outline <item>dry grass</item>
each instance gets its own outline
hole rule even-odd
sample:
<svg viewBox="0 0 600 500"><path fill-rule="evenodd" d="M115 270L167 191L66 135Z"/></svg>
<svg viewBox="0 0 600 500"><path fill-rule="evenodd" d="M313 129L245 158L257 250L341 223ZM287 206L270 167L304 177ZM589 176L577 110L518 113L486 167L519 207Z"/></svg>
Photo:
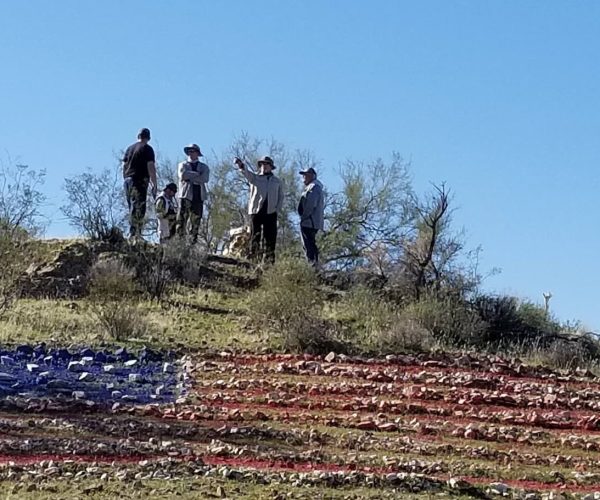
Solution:
<svg viewBox="0 0 600 500"><path fill-rule="evenodd" d="M136 344L140 341L156 348L184 347L188 349L226 349L259 350L264 344L264 339L254 332L244 329L240 318L241 298L209 291L181 288L173 294L168 303L159 304L150 300L124 301L125 306L135 307L135 314L143 318L148 327L146 331L130 332L119 336L122 340L112 337L97 315L105 307L110 307L109 303L95 304L87 300L37 299L19 299L6 317L0 319L0 342L8 344L47 342L63 345L76 344L81 345Z"/></svg>

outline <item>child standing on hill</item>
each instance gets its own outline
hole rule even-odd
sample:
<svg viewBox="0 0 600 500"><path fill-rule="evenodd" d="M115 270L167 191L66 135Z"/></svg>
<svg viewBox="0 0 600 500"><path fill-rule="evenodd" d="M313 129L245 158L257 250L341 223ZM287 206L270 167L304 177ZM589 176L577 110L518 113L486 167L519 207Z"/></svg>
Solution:
<svg viewBox="0 0 600 500"><path fill-rule="evenodd" d="M175 196L177 192L177 185L174 183L170 183L165 188L158 196L156 199L156 211L158 219L158 231L159 239L161 244L172 238L176 234L177 218L177 202Z"/></svg>

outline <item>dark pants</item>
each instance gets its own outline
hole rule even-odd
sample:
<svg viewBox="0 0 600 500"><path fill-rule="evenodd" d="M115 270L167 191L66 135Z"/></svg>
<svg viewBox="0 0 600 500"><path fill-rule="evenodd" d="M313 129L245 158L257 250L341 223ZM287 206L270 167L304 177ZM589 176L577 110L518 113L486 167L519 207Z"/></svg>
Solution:
<svg viewBox="0 0 600 500"><path fill-rule="evenodd" d="M146 204L148 188L149 183L147 179L140 180L129 177L124 180L124 187L129 211L130 229L130 236L139 236L142 232L146 211Z"/></svg>
<svg viewBox="0 0 600 500"><path fill-rule="evenodd" d="M177 234L182 237L186 235L190 235L193 243L197 243L199 229L203 213L203 204L201 201L194 203L190 200L186 199L180 199L180 204L177 222Z"/></svg>
<svg viewBox="0 0 600 500"><path fill-rule="evenodd" d="M313 265L318 264L319 256L319 250L316 244L316 237L318 230L316 229L301 226L301 231L302 241L306 257L309 262Z"/></svg>
<svg viewBox="0 0 600 500"><path fill-rule="evenodd" d="M272 264L275 260L275 253L277 234L277 213L267 214L263 212L251 216L251 238L250 257L254 260L259 262L264 260Z"/></svg>

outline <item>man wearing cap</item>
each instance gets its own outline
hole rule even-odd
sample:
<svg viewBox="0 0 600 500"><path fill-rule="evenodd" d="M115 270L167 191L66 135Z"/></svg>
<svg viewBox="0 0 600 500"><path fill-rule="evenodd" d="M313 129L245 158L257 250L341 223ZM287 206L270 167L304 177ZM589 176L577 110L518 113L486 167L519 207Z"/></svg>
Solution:
<svg viewBox="0 0 600 500"><path fill-rule="evenodd" d="M319 250L316 243L316 235L319 230L323 230L324 224L324 195L322 183L317 180L317 174L313 167L299 172L303 177L305 188L300 199L298 206L298 213L300 217L300 226L303 245L306 257L309 263L314 267L318 267L319 255Z"/></svg>
<svg viewBox="0 0 600 500"><path fill-rule="evenodd" d="M207 189L206 185L209 181L209 177L210 169L206 164L199 161L199 157L203 156L199 147L196 143L184 147L184 153L189 157L186 161L179 163L178 168L180 205L177 222L177 231L179 236L185 236L186 234L191 237L192 243L196 243L198 238L198 233L203 213L203 206L207 196Z"/></svg>
<svg viewBox="0 0 600 500"><path fill-rule="evenodd" d="M145 218L148 187L151 185L153 197L156 197L157 186L154 149L148 144L151 137L149 128L142 128L138 134L138 141L127 148L123 157L122 162L124 185L129 210L130 226L130 237L136 239L140 238Z"/></svg>
<svg viewBox="0 0 600 500"><path fill-rule="evenodd" d="M177 214L177 203L176 199L177 187L176 183L169 183L159 195L156 199L156 211L158 218L158 233L160 244L164 243L170 239L176 234Z"/></svg>
<svg viewBox="0 0 600 500"><path fill-rule="evenodd" d="M272 173L275 168L273 160L268 156L262 156L257 163L259 174L249 171L241 159L235 157L235 164L250 184L250 195L248 209L251 221L251 230L250 257L259 262L263 259L270 263L275 262L275 252L277 236L277 216L283 205L284 194L282 181Z"/></svg>

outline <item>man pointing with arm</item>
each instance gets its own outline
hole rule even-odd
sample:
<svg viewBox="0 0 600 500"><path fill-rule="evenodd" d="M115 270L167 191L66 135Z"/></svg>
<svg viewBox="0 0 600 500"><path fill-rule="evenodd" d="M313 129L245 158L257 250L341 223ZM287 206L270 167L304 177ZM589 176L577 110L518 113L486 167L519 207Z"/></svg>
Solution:
<svg viewBox="0 0 600 500"><path fill-rule="evenodd" d="M235 157L235 163L250 185L250 196L247 210L251 220L251 234L250 257L260 263L263 259L272 264L275 260L275 252L277 236L277 217L283 206L284 193L282 181L272 173L275 168L273 160L268 156L264 156L257 161L259 173L255 173L249 170L241 159Z"/></svg>

